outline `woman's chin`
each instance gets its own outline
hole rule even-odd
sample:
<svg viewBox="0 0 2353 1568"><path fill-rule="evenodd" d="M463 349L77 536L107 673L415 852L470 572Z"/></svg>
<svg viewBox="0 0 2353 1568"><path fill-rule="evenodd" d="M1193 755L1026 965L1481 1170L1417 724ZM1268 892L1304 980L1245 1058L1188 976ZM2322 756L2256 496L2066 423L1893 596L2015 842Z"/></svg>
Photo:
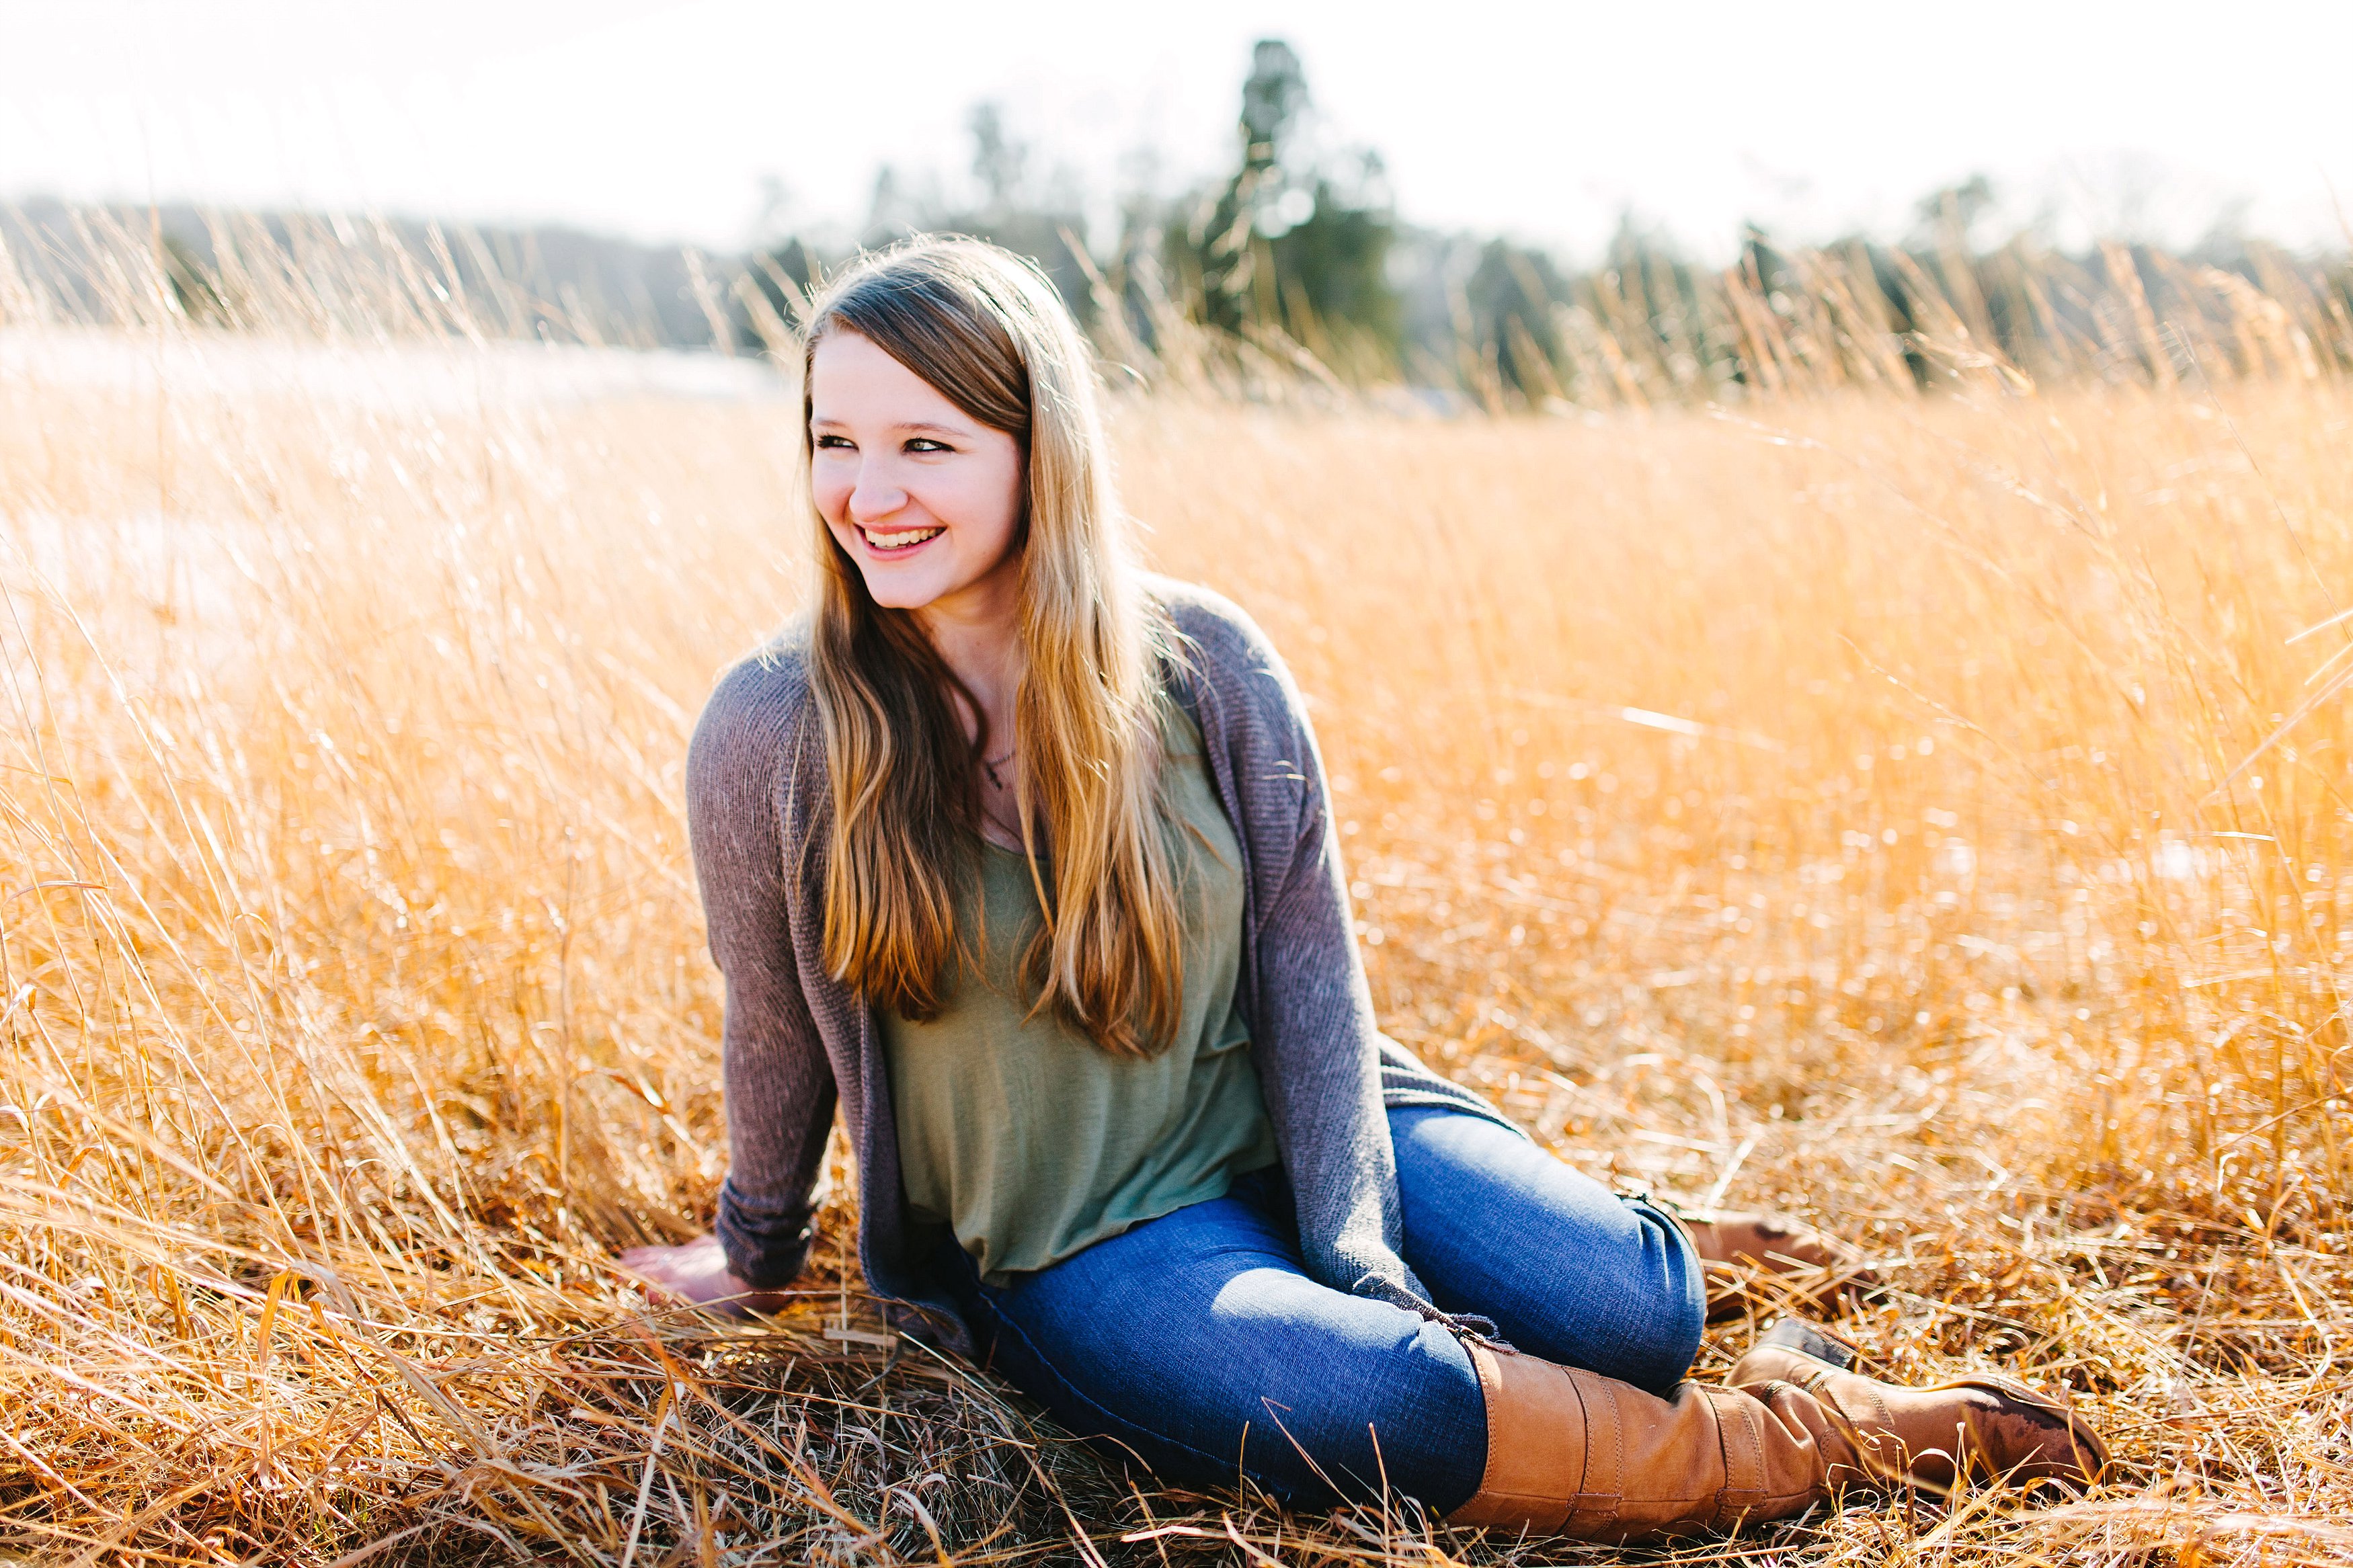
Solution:
<svg viewBox="0 0 2353 1568"><path fill-rule="evenodd" d="M910 611L924 609L954 591L956 585L945 574L934 570L915 569L868 568L863 574L870 597L879 606Z"/></svg>
<svg viewBox="0 0 2353 1568"><path fill-rule="evenodd" d="M938 592L912 589L902 584L876 584L869 583L870 597L878 606L908 611L920 610L937 601L941 595Z"/></svg>

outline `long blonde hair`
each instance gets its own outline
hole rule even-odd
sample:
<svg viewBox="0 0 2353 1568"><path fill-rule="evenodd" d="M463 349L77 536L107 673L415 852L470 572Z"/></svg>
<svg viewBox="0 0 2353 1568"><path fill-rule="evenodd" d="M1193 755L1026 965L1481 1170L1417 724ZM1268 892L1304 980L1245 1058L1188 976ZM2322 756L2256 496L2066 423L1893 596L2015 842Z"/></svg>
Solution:
<svg viewBox="0 0 2353 1568"><path fill-rule="evenodd" d="M1016 805L1044 921L1020 968L1036 1001L1116 1056L1148 1057L1173 1040L1180 1008L1182 921L1160 772L1157 689L1175 635L1135 583L1109 468L1090 350L1049 281L1009 252L974 240L920 238L861 260L828 286L812 309L805 335L803 472L811 458L807 370L826 336L849 331L871 341L977 422L1012 436L1025 454L1026 503L1013 547L1020 552ZM834 805L822 946L828 968L868 1001L917 1020L937 1016L957 948L955 887L976 874L977 763L988 743L985 719L908 611L878 605L806 491L820 569L810 664ZM968 740L954 705L960 695L982 730Z"/></svg>

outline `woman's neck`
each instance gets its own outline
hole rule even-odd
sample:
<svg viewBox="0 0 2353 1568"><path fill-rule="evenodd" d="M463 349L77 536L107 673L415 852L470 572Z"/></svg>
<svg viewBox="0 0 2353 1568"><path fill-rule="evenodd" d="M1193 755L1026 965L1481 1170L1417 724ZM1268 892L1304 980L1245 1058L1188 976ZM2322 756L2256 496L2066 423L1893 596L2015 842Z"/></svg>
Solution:
<svg viewBox="0 0 2353 1568"><path fill-rule="evenodd" d="M1022 667L1018 618L1018 578L1008 573L1000 582L994 574L953 595L937 600L917 612L922 626L944 662L981 709L980 714L965 716L985 722L990 754L1000 754L1013 746L1015 700Z"/></svg>

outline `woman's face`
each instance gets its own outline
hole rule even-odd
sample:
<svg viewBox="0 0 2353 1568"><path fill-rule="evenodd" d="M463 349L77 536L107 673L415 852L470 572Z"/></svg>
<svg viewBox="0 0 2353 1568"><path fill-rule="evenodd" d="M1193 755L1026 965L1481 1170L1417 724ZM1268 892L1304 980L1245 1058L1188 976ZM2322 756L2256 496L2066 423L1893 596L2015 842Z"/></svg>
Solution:
<svg viewBox="0 0 2353 1568"><path fill-rule="evenodd" d="M858 564L873 600L883 606L986 614L1009 612L1018 580L1014 542L1024 503L1024 458L1012 436L978 423L869 339L839 329L820 340L809 369L815 502L836 540Z"/></svg>

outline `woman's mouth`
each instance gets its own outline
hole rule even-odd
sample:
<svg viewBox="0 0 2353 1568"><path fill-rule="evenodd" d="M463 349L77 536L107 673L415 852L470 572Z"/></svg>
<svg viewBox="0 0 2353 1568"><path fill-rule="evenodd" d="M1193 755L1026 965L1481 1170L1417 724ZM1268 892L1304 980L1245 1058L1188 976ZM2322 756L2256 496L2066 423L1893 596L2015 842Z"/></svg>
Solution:
<svg viewBox="0 0 2353 1568"><path fill-rule="evenodd" d="M859 526L858 532L870 549L877 554L894 555L908 552L944 532L944 529L939 526L883 531Z"/></svg>

